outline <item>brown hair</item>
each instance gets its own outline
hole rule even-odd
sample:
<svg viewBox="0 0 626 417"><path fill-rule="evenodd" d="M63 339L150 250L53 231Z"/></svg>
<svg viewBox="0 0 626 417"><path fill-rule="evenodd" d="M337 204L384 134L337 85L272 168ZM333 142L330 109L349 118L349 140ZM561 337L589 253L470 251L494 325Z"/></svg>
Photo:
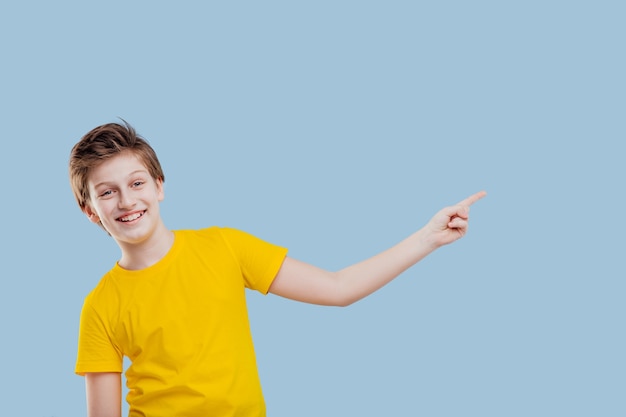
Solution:
<svg viewBox="0 0 626 417"><path fill-rule="evenodd" d="M123 124L115 123L104 124L95 128L82 137L80 141L73 147L70 155L69 168L70 183L75 197L80 208L84 210L87 206L90 198L88 184L88 178L92 169L104 161L125 151L130 151L142 161L151 176L156 180L164 181L164 173L154 150L145 139L138 135L131 125L122 119Z"/></svg>

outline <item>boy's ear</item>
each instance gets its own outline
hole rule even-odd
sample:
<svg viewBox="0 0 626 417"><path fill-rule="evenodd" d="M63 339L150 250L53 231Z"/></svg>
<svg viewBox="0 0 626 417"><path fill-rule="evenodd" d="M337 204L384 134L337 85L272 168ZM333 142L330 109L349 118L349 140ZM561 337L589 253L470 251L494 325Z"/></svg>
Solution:
<svg viewBox="0 0 626 417"><path fill-rule="evenodd" d="M158 193L158 201L163 201L164 199L164 187L163 180L161 179L157 179L156 182Z"/></svg>
<svg viewBox="0 0 626 417"><path fill-rule="evenodd" d="M100 219L96 212L92 210L92 208L88 205L87 204L83 210L83 211L90 221L96 224L100 224Z"/></svg>

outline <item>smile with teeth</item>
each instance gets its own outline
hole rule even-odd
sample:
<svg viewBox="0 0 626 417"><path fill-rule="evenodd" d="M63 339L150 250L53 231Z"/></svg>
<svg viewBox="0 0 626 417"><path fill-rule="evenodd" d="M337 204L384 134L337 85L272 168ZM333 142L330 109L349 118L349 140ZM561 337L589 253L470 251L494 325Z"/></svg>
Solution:
<svg viewBox="0 0 626 417"><path fill-rule="evenodd" d="M141 211L143 212L138 212L122 217L121 217L116 220L123 222L130 222L142 217L145 212L146 211Z"/></svg>

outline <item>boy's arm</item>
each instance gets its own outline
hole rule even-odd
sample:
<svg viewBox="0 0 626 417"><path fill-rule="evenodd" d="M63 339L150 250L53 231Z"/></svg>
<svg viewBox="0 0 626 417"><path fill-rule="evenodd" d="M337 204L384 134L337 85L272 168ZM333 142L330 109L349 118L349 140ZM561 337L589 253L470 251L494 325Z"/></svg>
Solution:
<svg viewBox="0 0 626 417"><path fill-rule="evenodd" d="M94 373L85 373L86 393L88 417L121 417L121 374L117 372L98 372Z"/></svg>
<svg viewBox="0 0 626 417"><path fill-rule="evenodd" d="M346 306L376 291L439 247L453 242L465 235L468 225L470 206L487 194L483 191L469 197L455 205L440 210L424 227L394 246L368 259L336 272L329 272L306 263L287 257L272 284L269 291L274 294L299 301L315 304L325 305Z"/></svg>

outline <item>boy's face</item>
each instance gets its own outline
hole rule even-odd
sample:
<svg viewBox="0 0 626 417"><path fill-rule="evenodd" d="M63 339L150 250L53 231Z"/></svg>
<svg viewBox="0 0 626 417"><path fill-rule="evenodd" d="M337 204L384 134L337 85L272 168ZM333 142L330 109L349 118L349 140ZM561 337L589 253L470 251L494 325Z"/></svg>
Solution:
<svg viewBox="0 0 626 417"><path fill-rule="evenodd" d="M89 204L84 211L90 220L95 223L100 223L118 243L139 244L151 237L161 222L159 208L159 203L164 197L162 181L152 178L142 161L130 152L124 152L103 162L92 170L89 176L88 183L90 195Z"/></svg>

